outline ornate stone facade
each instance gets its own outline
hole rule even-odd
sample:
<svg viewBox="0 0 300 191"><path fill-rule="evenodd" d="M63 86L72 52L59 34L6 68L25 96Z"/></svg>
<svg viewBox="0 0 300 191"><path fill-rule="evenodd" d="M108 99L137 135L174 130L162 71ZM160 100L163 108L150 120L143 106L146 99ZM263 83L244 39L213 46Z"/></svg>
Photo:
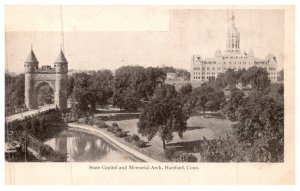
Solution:
<svg viewBox="0 0 300 191"><path fill-rule="evenodd" d="M67 83L68 63L62 51L62 49L54 63L54 69L50 66L42 66L40 69L38 66L39 63L32 49L31 50L26 60L24 65L25 73L25 104L28 109L37 109L38 107L37 97L37 93L40 87L44 85L48 84L50 88L52 88L54 95L55 104L59 109L63 111L67 109Z"/></svg>
<svg viewBox="0 0 300 191"><path fill-rule="evenodd" d="M247 69L253 66L260 67L266 69L269 74L269 78L272 82L277 81L277 61L275 55L269 54L264 58L266 59L255 58L251 49L248 53L240 51L240 34L235 24L235 18L232 14L231 20L231 24L228 29L226 45L226 49L224 54L222 54L221 50L217 50L213 58L203 58L199 55L193 55L192 57L191 76L191 80L195 82L203 82L211 80L216 79L219 74L225 72L229 69L239 70L242 69Z"/></svg>

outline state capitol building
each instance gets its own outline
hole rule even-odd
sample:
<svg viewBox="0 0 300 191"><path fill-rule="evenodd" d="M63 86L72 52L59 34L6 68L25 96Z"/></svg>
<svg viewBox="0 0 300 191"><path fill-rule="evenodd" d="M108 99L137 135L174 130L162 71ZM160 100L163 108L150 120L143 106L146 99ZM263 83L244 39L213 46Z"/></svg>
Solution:
<svg viewBox="0 0 300 191"><path fill-rule="evenodd" d="M191 80L194 82L203 82L216 79L219 74L225 72L229 69L234 69L235 71L243 69L247 69L253 66L260 67L266 69L269 74L269 78L272 82L277 81L277 63L276 58L273 54L268 54L265 59L255 58L251 49L248 53L240 51L240 34L235 24L235 18L232 14L230 27L228 27L228 32L227 36L226 49L224 54L222 54L221 50L217 50L213 58L203 58L199 55L193 55L192 59L191 76Z"/></svg>

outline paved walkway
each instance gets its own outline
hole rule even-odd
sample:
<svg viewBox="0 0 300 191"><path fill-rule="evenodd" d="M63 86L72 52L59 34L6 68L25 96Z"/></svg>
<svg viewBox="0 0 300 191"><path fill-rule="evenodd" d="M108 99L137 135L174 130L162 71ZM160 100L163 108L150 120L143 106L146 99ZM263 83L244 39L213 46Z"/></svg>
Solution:
<svg viewBox="0 0 300 191"><path fill-rule="evenodd" d="M121 143L117 140L108 134L95 127L83 124L73 123L69 123L68 126L74 128L79 128L87 130L91 132L91 134L97 135L98 134L103 137L107 139L122 149L134 156L146 162L159 162L155 160L133 149Z"/></svg>
<svg viewBox="0 0 300 191"><path fill-rule="evenodd" d="M5 120L7 122L11 122L18 119L22 119L26 117L27 116L33 115L38 113L40 112L47 111L47 110L55 108L55 106L53 105L49 105L45 106L39 107L39 109L31 110L20 113L19 113L12 115L6 117Z"/></svg>

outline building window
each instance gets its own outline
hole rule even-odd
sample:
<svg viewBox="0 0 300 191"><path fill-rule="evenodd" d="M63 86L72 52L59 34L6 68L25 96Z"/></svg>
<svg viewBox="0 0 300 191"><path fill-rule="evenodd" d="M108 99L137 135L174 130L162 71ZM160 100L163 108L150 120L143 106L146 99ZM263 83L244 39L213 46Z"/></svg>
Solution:
<svg viewBox="0 0 300 191"><path fill-rule="evenodd" d="M215 67L212 67L212 70L215 70Z"/></svg>
<svg viewBox="0 0 300 191"><path fill-rule="evenodd" d="M207 70L210 70L210 67L207 67Z"/></svg>

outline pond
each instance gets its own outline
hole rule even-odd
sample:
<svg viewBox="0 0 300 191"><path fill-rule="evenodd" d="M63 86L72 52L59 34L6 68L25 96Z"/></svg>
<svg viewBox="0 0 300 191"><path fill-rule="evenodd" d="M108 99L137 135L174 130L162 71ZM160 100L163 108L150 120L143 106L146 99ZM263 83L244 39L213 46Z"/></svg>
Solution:
<svg viewBox="0 0 300 191"><path fill-rule="evenodd" d="M63 131L49 139L47 139L44 143L52 147L56 151L68 154L67 162L129 162L140 161L111 143L108 142L101 137L100 137L83 132L69 129Z"/></svg>

